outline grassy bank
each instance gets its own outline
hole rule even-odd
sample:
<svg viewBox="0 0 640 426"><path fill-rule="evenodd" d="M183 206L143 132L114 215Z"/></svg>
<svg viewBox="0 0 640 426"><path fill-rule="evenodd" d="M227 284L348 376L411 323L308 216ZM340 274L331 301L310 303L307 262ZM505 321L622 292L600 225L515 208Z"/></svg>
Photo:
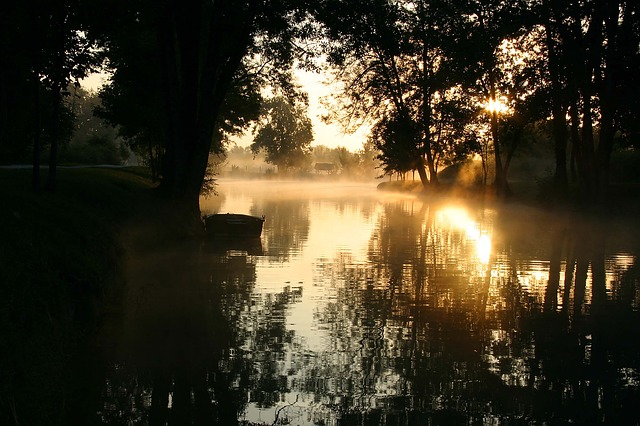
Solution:
<svg viewBox="0 0 640 426"><path fill-rule="evenodd" d="M143 171L136 169L59 169L58 193L32 193L30 169L0 169L0 197L3 207L0 211L0 339L0 424L67 424L70 417L82 418L76 411L82 396L81 384L69 379L71 369L81 368L74 359L81 349L81 343L97 329L100 318L108 304L106 298L111 292L109 287L118 282L118 265L122 250L118 237L118 225L129 218L151 187Z"/></svg>

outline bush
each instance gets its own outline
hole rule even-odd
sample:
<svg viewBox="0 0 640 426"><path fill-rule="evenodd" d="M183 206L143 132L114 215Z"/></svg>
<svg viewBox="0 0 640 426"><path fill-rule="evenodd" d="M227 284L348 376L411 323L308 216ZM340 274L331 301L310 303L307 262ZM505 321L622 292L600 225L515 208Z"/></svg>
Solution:
<svg viewBox="0 0 640 426"><path fill-rule="evenodd" d="M72 143L63 150L60 155L60 162L68 163L96 165L98 164L121 165L125 163L129 156L129 152L125 146L106 136L93 135L84 142Z"/></svg>
<svg viewBox="0 0 640 426"><path fill-rule="evenodd" d="M640 168L638 167L640 164L640 151L632 149L626 149L628 150L618 151L612 153L610 164L610 181L614 183L620 183L624 182L629 183L640 183Z"/></svg>

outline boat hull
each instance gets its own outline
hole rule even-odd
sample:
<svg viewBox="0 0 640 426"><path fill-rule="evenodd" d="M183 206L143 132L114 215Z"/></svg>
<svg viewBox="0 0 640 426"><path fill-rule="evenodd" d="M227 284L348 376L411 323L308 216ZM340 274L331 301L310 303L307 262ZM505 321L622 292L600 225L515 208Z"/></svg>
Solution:
<svg viewBox="0 0 640 426"><path fill-rule="evenodd" d="M211 236L230 237L248 237L255 238L260 237L263 228L264 218L241 214L234 214L229 213L225 214L215 214L204 216L205 227L207 234Z"/></svg>

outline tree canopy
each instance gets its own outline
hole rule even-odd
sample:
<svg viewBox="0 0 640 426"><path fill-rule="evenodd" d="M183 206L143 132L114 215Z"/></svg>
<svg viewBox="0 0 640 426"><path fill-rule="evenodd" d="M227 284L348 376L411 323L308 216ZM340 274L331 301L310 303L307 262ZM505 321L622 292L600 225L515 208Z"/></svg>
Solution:
<svg viewBox="0 0 640 426"><path fill-rule="evenodd" d="M92 21L92 7L77 0L65 0L60 2L37 1L16 3L6 7L0 17L2 28L0 54L0 112L0 153L22 157L25 151L32 151L34 189L40 190L40 148L45 139L50 149L47 189L54 191L56 186L57 147L71 136L63 127L68 122L62 98L69 94L67 88L100 67L102 57L98 42L88 31Z"/></svg>
<svg viewBox="0 0 640 426"><path fill-rule="evenodd" d="M262 150L266 153L266 161L277 166L281 170L287 170L295 167L302 168L308 161L313 135L312 125L307 112L308 104L305 98L297 102L295 98L288 99L281 96L276 96L264 102L261 122L257 124L254 141L251 145L251 149L255 154Z"/></svg>
<svg viewBox="0 0 640 426"><path fill-rule="evenodd" d="M334 118L349 122L367 119L374 123L372 136L387 170L403 171L409 168L418 170L424 185L437 183L437 161L451 161L458 155L479 150L477 134L486 130L491 136L496 191L501 195L508 195L507 175L509 162L527 126L548 121L556 148L556 183L559 188L566 187L567 168L571 167L586 193L602 193L607 184L609 156L614 145L627 146L637 139L635 127L626 117L637 116L638 74L628 72L639 59L638 6L632 2L561 2L545 1L527 2L481 1L378 1L363 3L352 0L324 0L313 7L314 17L323 23L324 35L328 41L323 51L332 67L337 67L336 78L343 83ZM509 115L501 117L496 110L482 113L482 106L499 102L505 105ZM456 117L450 132L441 132ZM570 145L571 153L567 158L566 150Z"/></svg>
<svg viewBox="0 0 640 426"><path fill-rule="evenodd" d="M103 114L115 123L124 124L122 134L137 144L154 147L157 156L162 158L160 187L176 210L181 210L194 229L199 227L199 208L198 199L205 176L210 151L219 152L224 135L244 128L257 115L259 95L257 88L269 84L287 85L291 72L293 42L299 20L300 3L295 1L247 1L229 0L213 2L191 0L187 3L170 0L157 1L123 2L108 12L118 24L101 28L109 60L115 71L112 85L103 91L107 102Z"/></svg>

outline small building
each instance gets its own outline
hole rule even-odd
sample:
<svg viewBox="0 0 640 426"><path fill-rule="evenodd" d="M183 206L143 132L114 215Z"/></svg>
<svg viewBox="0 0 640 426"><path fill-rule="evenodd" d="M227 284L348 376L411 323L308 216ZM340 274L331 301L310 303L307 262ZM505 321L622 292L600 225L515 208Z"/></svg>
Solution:
<svg viewBox="0 0 640 426"><path fill-rule="evenodd" d="M328 174L332 174L334 173L336 168L334 163L326 162L316 162L314 168L317 174L322 173L320 172L325 172Z"/></svg>

